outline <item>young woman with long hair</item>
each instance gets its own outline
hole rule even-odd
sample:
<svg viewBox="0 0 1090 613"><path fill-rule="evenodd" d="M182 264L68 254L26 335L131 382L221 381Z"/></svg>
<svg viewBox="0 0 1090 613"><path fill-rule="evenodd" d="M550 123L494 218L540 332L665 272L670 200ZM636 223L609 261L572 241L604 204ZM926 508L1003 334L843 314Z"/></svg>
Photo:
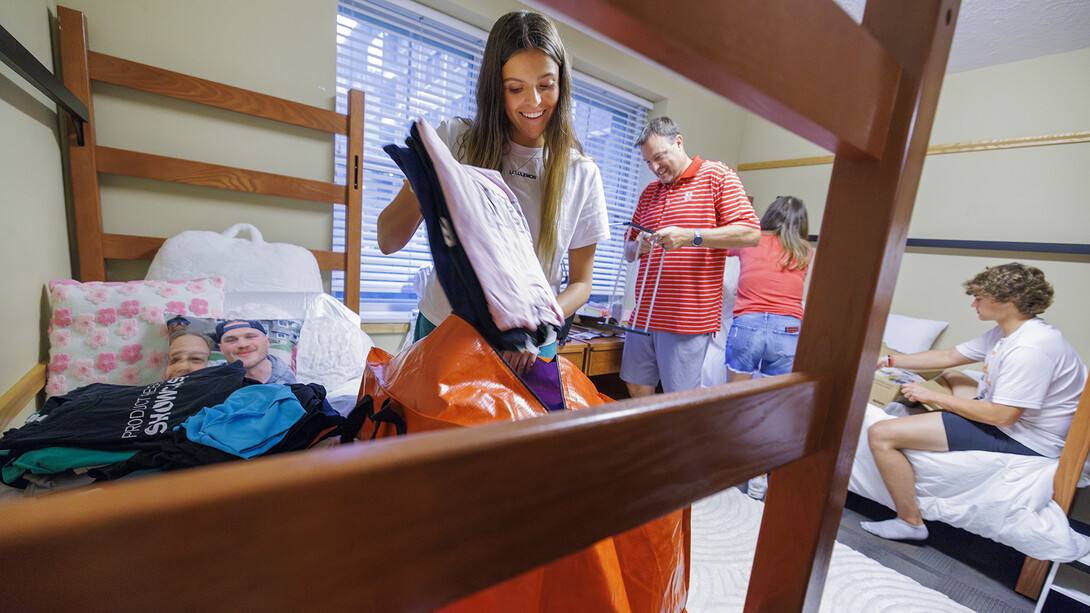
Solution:
<svg viewBox="0 0 1090 613"><path fill-rule="evenodd" d="M472 120L457 118L441 123L437 131L459 162L499 171L516 196L529 225L537 256L566 316L571 316L590 297L596 243L609 238L604 196L599 169L583 152L572 126L571 63L555 25L544 15L531 11L516 11L499 17L488 36L476 91L477 115ZM407 184L378 217L378 243L384 254L394 253L406 245L422 221L418 202ZM438 283L433 278L422 296L415 338L422 337L450 314L450 306ZM518 373L527 370L534 357L530 352L509 353L505 356ZM560 292L564 256L568 258L567 286Z"/></svg>
<svg viewBox="0 0 1090 613"><path fill-rule="evenodd" d="M726 341L726 365L731 381L749 379L760 374L766 376L785 374L791 371L797 346L803 312L803 298L805 278L812 259L812 251L808 241L808 216L803 200L790 196L781 196L772 203L761 218L761 243L755 247L729 250L729 255L739 256L740 272L733 320ZM747 492L752 498L763 499L767 486L767 476L758 476L747 483Z"/></svg>

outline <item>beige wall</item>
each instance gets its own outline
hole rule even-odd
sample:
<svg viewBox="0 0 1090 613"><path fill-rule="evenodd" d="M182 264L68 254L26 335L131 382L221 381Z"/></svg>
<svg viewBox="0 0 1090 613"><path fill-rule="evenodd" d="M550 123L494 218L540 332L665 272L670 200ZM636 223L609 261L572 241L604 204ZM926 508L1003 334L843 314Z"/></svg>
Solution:
<svg viewBox="0 0 1090 613"><path fill-rule="evenodd" d="M1085 205L1090 188L1090 143L928 156L909 230L909 238L1071 243L1087 243L1090 209ZM949 75L945 81L932 134L931 145L1055 134L1090 130L1090 81L1082 77L1090 71L1090 49ZM946 347L983 332L989 325L977 320L959 283L990 265L1016 260L1041 268L1056 288L1056 301L1043 317L1061 329L1084 358L1090 360L1090 327L1085 326L1085 304L1090 295L1090 258L1023 253L998 253L910 249L904 257L891 309L895 313L951 322L937 344ZM811 232L818 233L831 165L742 172L742 179L761 211L776 195L793 194L805 199L811 216ZM747 118L741 160L747 163L825 155L829 154L753 116Z"/></svg>
<svg viewBox="0 0 1090 613"><path fill-rule="evenodd" d="M58 125L54 103L5 65L0 64L0 184L0 270L4 291L0 292L0 312L5 322L4 351L0 352L0 391L6 391L38 362L45 359L48 349L44 341L45 299L44 284L48 279L71 277L67 237ZM17 2L0 2L0 23L46 67L52 69L50 18L53 2L46 0L21 0Z"/></svg>

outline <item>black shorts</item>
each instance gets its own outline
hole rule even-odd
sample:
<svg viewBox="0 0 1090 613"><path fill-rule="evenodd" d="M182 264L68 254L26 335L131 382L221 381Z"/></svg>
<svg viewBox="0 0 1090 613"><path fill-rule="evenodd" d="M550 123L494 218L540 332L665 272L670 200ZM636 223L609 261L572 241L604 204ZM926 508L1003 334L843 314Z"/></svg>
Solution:
<svg viewBox="0 0 1090 613"><path fill-rule="evenodd" d="M1043 456L1010 437L996 426L973 421L952 412L944 411L942 417L948 445L950 451L978 450L1032 456Z"/></svg>

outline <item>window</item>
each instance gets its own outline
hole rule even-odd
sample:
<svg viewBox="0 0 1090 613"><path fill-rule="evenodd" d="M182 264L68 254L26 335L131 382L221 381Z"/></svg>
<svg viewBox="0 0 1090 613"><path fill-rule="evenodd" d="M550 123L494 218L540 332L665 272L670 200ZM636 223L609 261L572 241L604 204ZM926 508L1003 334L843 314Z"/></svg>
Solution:
<svg viewBox="0 0 1090 613"><path fill-rule="evenodd" d="M405 319L418 303L413 281L417 270L431 263L423 226L406 247L396 254L382 255L376 243L377 216L402 186L403 175L381 148L388 143L403 143L411 122L421 116L434 126L452 117L475 116L475 86L487 33L415 4L377 0L340 0L337 27L337 105L340 112L346 112L348 89L365 91L365 133L363 169L363 226L361 262L361 315L372 322ZM593 300L608 300L622 261L622 222L629 220L642 185L638 174L643 163L633 145L644 123L650 103L576 72L573 76L573 114L576 132L587 154L594 158L601 169L613 239L596 247ZM343 248L344 213L338 210L334 223L335 248ZM343 292L343 279L338 272L333 281L333 293ZM338 160L342 160L346 138L338 139ZM344 176L343 164L336 169L340 181Z"/></svg>

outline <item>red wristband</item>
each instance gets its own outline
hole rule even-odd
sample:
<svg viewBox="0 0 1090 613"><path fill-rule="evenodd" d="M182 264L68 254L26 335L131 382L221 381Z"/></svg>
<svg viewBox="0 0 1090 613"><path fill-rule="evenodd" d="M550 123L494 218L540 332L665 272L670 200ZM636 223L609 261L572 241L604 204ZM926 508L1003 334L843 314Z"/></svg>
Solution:
<svg viewBox="0 0 1090 613"><path fill-rule="evenodd" d="M893 365L892 354L887 354L887 366L890 367Z"/></svg>

